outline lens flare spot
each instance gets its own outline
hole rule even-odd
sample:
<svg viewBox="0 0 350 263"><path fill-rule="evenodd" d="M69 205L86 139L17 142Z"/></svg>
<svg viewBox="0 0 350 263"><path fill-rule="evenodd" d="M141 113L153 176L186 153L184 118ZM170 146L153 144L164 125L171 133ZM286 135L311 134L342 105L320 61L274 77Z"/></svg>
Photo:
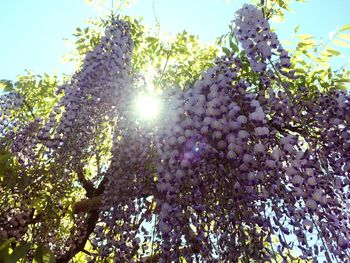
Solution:
<svg viewBox="0 0 350 263"><path fill-rule="evenodd" d="M136 106L137 114L140 118L140 119L150 121L156 119L159 115L161 108L161 104L159 100L156 96L152 96L152 94L142 94L137 98L136 102Z"/></svg>

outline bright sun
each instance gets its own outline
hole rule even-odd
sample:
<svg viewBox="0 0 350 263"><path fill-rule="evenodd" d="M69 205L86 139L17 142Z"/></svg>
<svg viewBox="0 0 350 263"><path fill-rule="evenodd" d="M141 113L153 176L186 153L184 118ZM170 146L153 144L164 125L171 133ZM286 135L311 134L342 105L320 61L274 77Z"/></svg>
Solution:
<svg viewBox="0 0 350 263"><path fill-rule="evenodd" d="M159 114L161 109L161 105L159 99L155 96L151 94L143 94L139 95L136 101L136 106L137 114L140 118L140 119L149 121L153 120L158 117Z"/></svg>

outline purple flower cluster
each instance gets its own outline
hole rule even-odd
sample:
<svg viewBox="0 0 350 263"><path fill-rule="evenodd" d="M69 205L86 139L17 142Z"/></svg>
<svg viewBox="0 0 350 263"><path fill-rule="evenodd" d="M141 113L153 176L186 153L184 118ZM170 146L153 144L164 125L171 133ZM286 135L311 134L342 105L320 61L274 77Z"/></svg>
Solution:
<svg viewBox="0 0 350 263"><path fill-rule="evenodd" d="M279 59L278 68L288 68L291 66L289 57L287 51L284 50L280 43L276 34L271 31L269 23L264 17L263 12L253 5L246 4L236 12L236 16L233 22L233 31L239 41L246 52L249 61L253 70L257 72L264 72L267 67L267 61L275 54L279 54Z"/></svg>
<svg viewBox="0 0 350 263"><path fill-rule="evenodd" d="M271 87L257 94L248 92L249 83L239 77L239 60L233 57L217 61L217 66L204 73L201 80L190 89L169 98L169 120L159 132L158 152L159 156L157 188L158 192L159 220L158 229L162 237L160 245L164 262L175 260L181 254L189 259L195 254L203 260L237 261L246 254L257 260L268 260L274 257L273 251L263 243L275 236L279 237L280 245L277 251L283 257L283 251L298 247L305 259L315 258L322 253L343 260L348 257L350 246L349 188L350 178L349 167L350 127L350 95L345 92L318 95L312 100L299 100L297 105L285 93L273 91ZM316 233L327 246L321 245L310 246L309 233ZM189 248L185 253L180 244ZM244 244L244 239L249 240L251 245ZM299 112L300 107L308 113ZM297 241L287 243L291 239Z"/></svg>
<svg viewBox="0 0 350 263"><path fill-rule="evenodd" d="M36 119L28 123L25 121L28 109L22 96L16 92L9 92L0 96L0 136L6 140L1 141L0 145L4 148L9 145L11 149L11 152L17 155L18 161L22 166L28 167L36 159L37 155L35 152L35 146L37 142L36 134L40 127L40 120Z"/></svg>
<svg viewBox="0 0 350 263"><path fill-rule="evenodd" d="M128 89L130 82L130 70L131 52L133 48L133 43L131 39L127 23L119 20L113 20L110 26L106 29L105 34L100 43L91 51L86 56L79 72L72 76L70 82L59 87L57 93L64 93L60 101L55 107L50 117L50 119L40 133L39 136L47 141L47 147L54 149L59 148L65 145L64 149L65 153L70 144L75 145L72 149L79 159L82 151L88 146L90 141L96 136L95 132L102 123L111 120L115 119L115 112L119 104L123 103L122 98L123 93Z"/></svg>
<svg viewBox="0 0 350 263"><path fill-rule="evenodd" d="M11 212L7 213L5 217L0 218L0 240L14 238L18 240L22 239L21 238L28 229L28 222L30 218L30 212L27 210L23 211L25 212L17 213Z"/></svg>
<svg viewBox="0 0 350 263"><path fill-rule="evenodd" d="M256 190L260 180L265 177L264 169L268 164L268 137L271 131L267 125L266 114L254 94L247 92L249 85L244 79L238 77L240 60L234 57L225 57L216 61L216 66L203 73L202 79L196 82L193 88L172 97L168 102L170 114L167 118L169 121L159 133L158 151L159 157L157 190L161 193L158 201L160 209L158 227L163 239L161 246L165 262L176 259L180 253L179 248L182 238L189 236L189 232L194 235L186 246L196 246L197 252L203 260L215 260L216 254L211 252L217 247L219 242L222 247L218 252L225 254L221 259L238 260L239 254L233 255L231 249L241 246L240 242L229 241L233 235L238 234L232 229L229 233L224 229L233 221L238 222L244 203L244 223L253 226L257 220L264 221L262 217L255 213L255 209L259 209L257 202L264 197ZM263 248L252 243L251 252L257 256ZM255 233L255 238L260 239L259 234ZM210 240L216 235L216 240ZM189 230L191 225L195 229Z"/></svg>
<svg viewBox="0 0 350 263"><path fill-rule="evenodd" d="M40 186L26 189L26 198L34 200L44 192L54 190L54 196L58 199L63 199L68 193L75 175L81 169L83 162L95 154L95 150L91 145L105 142L105 138L101 138L101 133L108 135L108 126L110 122L114 122L118 117L118 111L123 108L131 91L131 56L133 45L128 24L123 21L114 19L106 30L105 35L94 49L88 53L79 71L73 75L70 81L59 87L56 94L62 98L54 107L47 120L37 118L33 121L25 122L25 118L16 118L12 116L13 111L21 107L28 111L21 97L14 93L9 93L0 97L0 133L11 141L11 151L16 157L20 165L20 173L32 180L33 184L40 181ZM44 179L41 172L44 168L50 170L50 177ZM50 235L52 239L57 234L54 229ZM56 163L60 165L47 167L48 163ZM43 219L51 216L47 215ZM4 220L8 220L6 215Z"/></svg>
<svg viewBox="0 0 350 263"><path fill-rule="evenodd" d="M23 99L21 95L15 92L7 92L9 93L1 94L0 97L0 135L5 137L9 136L9 139L13 133L10 132L14 130L15 130L18 124L18 120L15 119L13 115L13 111L17 110L23 107L24 103Z"/></svg>
<svg viewBox="0 0 350 263"><path fill-rule="evenodd" d="M151 237L148 231L135 226L140 225L141 222L146 221L150 222L151 209L150 202L145 199L153 194L152 189L154 175L152 167L154 137L152 133L148 134L146 128L139 125L136 121L125 119L131 115L127 109L119 111L118 117L122 118L116 124L112 152L111 164L106 175L108 179L103 196L103 203L100 214L101 222L106 223L107 228L99 227L95 229L96 237L92 243L96 248L100 248L100 255L104 256L114 253L114 259L118 262L123 262L129 260L136 252L139 248L139 242L141 231L145 241L151 242ZM107 239L107 244L104 244Z"/></svg>

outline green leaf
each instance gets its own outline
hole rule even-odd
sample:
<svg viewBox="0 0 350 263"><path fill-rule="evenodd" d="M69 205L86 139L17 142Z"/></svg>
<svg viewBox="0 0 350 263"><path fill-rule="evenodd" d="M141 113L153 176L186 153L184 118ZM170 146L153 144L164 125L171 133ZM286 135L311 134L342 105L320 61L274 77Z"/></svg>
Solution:
<svg viewBox="0 0 350 263"><path fill-rule="evenodd" d="M225 55L229 56L231 53L230 49L226 48L227 47L222 47L222 51L226 54Z"/></svg>
<svg viewBox="0 0 350 263"><path fill-rule="evenodd" d="M346 79L342 78L344 79L336 79L335 82L345 83L349 83L350 81L350 79Z"/></svg>
<svg viewBox="0 0 350 263"><path fill-rule="evenodd" d="M321 62L322 63L330 61L325 57L319 57L315 59L315 62Z"/></svg>
<svg viewBox="0 0 350 263"><path fill-rule="evenodd" d="M13 90L13 85L12 81L3 79L1 80L0 81L0 89L1 89L6 92L9 91Z"/></svg>
<svg viewBox="0 0 350 263"><path fill-rule="evenodd" d="M0 163L1 165L5 165L12 156L12 154L7 152L4 152L0 154Z"/></svg>
<svg viewBox="0 0 350 263"><path fill-rule="evenodd" d="M346 40L350 40L350 35L343 33L339 33L338 36L343 39Z"/></svg>
<svg viewBox="0 0 350 263"><path fill-rule="evenodd" d="M9 262L10 255L9 254L8 248L6 249L4 249L0 250L0 262L7 263Z"/></svg>
<svg viewBox="0 0 350 263"><path fill-rule="evenodd" d="M9 238L11 239L4 240L0 240L0 262L5 263L9 263L10 261L10 246L12 242L14 242L15 239L13 238Z"/></svg>
<svg viewBox="0 0 350 263"><path fill-rule="evenodd" d="M33 263L53 263L55 262L55 258L53 252L44 246L43 245L39 245L41 246L38 246L34 254L34 258Z"/></svg>
<svg viewBox="0 0 350 263"><path fill-rule="evenodd" d="M302 40L307 40L315 38L315 36L307 34L302 34L298 35L298 38Z"/></svg>
<svg viewBox="0 0 350 263"><path fill-rule="evenodd" d="M300 27L300 25L299 25L295 27L294 32L295 33L297 33L299 31Z"/></svg>
<svg viewBox="0 0 350 263"><path fill-rule="evenodd" d="M342 47L346 47L349 48L350 46L350 44L346 42L341 40L336 39L332 41L334 42L333 43Z"/></svg>
<svg viewBox="0 0 350 263"><path fill-rule="evenodd" d="M288 11L289 9L288 5L286 4L284 0L277 0L277 4L282 8Z"/></svg>
<svg viewBox="0 0 350 263"><path fill-rule="evenodd" d="M337 31L340 32L341 32L345 31L350 30L350 24L348 24L343 26Z"/></svg>
<svg viewBox="0 0 350 263"><path fill-rule="evenodd" d="M239 50L238 46L232 41L232 38L230 38L229 44L231 49L235 52L238 52Z"/></svg>
<svg viewBox="0 0 350 263"><path fill-rule="evenodd" d="M12 239L8 239L4 241L1 241L0 244L0 251L4 249L7 249L11 243L12 242L14 241L14 238L10 238Z"/></svg>
<svg viewBox="0 0 350 263"><path fill-rule="evenodd" d="M20 259L24 258L31 247L31 244L26 242L24 242L22 243L14 249L10 256L9 263L15 263L19 261Z"/></svg>
<svg viewBox="0 0 350 263"><path fill-rule="evenodd" d="M81 38L79 39L74 43L78 44L83 43L85 40L85 38Z"/></svg>
<svg viewBox="0 0 350 263"><path fill-rule="evenodd" d="M307 39L300 41L298 44L299 47L304 47L308 46L309 47L313 47L317 45L316 41L311 39Z"/></svg>
<svg viewBox="0 0 350 263"><path fill-rule="evenodd" d="M342 53L334 49L329 48L325 50L327 51L325 52L327 52L335 56L337 56L341 54Z"/></svg>

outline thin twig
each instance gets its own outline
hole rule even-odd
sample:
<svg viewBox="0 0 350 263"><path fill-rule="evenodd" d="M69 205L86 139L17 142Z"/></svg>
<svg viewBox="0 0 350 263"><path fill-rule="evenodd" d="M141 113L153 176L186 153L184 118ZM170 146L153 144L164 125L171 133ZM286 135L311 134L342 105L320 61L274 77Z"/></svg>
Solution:
<svg viewBox="0 0 350 263"><path fill-rule="evenodd" d="M36 117L31 106L30 106L24 97L23 98L23 102L24 104L28 109L32 117L35 119Z"/></svg>

